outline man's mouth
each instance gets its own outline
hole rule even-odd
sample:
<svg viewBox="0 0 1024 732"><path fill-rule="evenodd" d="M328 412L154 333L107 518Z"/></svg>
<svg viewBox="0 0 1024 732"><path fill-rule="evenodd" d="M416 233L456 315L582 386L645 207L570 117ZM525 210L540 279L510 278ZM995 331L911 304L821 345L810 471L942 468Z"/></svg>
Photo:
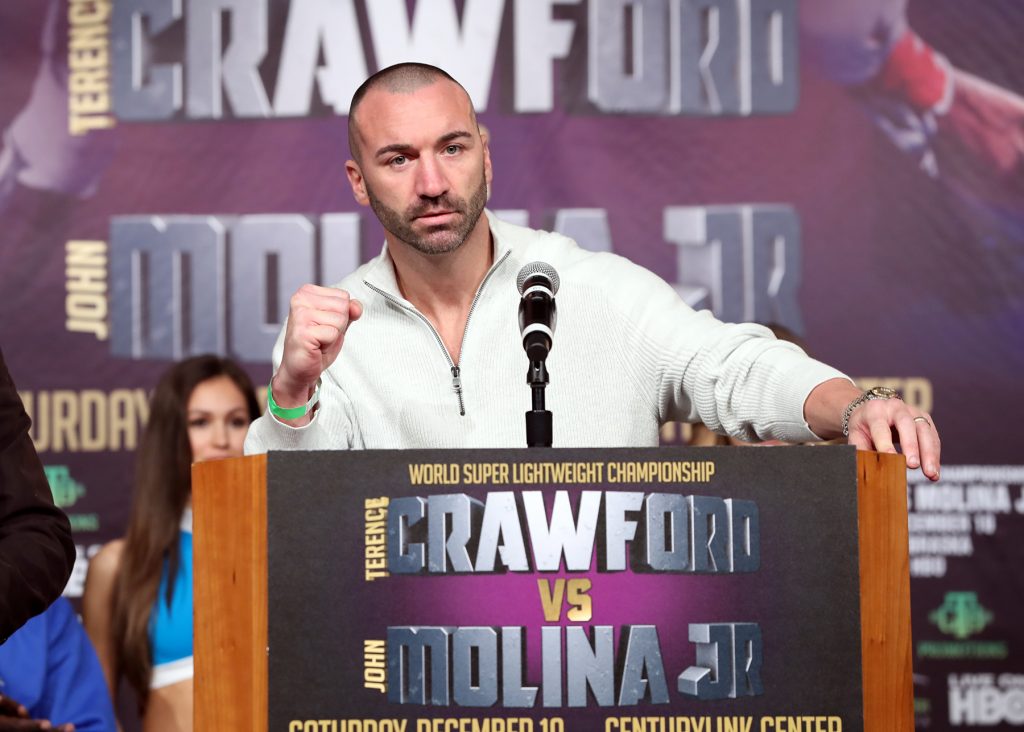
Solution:
<svg viewBox="0 0 1024 732"><path fill-rule="evenodd" d="M428 223L440 223L445 221L454 216L457 212L453 210L439 210L419 214L415 219Z"/></svg>

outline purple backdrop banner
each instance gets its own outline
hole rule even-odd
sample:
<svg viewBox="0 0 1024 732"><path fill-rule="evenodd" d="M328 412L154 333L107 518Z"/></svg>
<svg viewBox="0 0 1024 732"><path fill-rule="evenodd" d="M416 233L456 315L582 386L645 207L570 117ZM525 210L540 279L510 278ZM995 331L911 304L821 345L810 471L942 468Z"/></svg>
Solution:
<svg viewBox="0 0 1024 732"><path fill-rule="evenodd" d="M344 176L346 110L351 93L369 72L401 60L423 60L443 66L464 83L488 128L495 176L489 207L507 220L565 232L589 249L617 251L672 282L687 301L726 320L781 323L805 337L812 353L865 383L894 386L933 415L942 432L946 470L942 486L913 485L912 551L919 725L937 729L1024 725L1024 634L1013 622L1024 583L1020 575L1021 479L1019 449L1024 359L1024 64L1018 37L1024 11L1014 0L813 0L256 0L6 0L0 9L0 342L34 422L33 434L58 499L71 516L81 556L66 594L79 597L90 555L125 529L135 446L146 419L148 392L171 360L208 350L237 357L261 384L270 378L270 350L291 293L304 281L332 283L379 251L383 235L374 217L354 203Z"/></svg>

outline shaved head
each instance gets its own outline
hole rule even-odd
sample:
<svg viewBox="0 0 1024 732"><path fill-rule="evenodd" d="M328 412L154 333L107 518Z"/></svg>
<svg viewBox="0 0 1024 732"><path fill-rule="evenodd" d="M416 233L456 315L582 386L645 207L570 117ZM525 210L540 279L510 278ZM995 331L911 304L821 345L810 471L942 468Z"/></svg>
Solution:
<svg viewBox="0 0 1024 732"><path fill-rule="evenodd" d="M445 80L455 84L465 93L468 101L469 96L462 85L446 72L438 67L421 63L407 62L393 65L378 71L363 82L353 95L348 115L348 142L353 158L360 163L359 149L357 111L365 95L372 90L377 89L392 94L411 94L426 86ZM470 101L470 109L476 124L475 112Z"/></svg>

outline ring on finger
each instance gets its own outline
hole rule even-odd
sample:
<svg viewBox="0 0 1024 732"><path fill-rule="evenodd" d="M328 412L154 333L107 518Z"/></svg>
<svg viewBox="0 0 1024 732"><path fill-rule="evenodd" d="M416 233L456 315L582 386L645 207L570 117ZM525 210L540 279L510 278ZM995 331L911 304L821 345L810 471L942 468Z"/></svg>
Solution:
<svg viewBox="0 0 1024 732"><path fill-rule="evenodd" d="M925 417L919 416L920 417L916 417L912 420L916 423L917 422L922 422L928 425L929 427L932 426L930 421Z"/></svg>

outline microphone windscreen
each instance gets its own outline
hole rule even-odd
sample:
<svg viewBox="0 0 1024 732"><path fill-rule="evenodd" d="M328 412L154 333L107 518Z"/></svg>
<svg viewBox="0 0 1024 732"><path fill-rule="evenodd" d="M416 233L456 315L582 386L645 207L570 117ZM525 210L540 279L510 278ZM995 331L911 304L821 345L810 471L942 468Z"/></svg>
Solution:
<svg viewBox="0 0 1024 732"><path fill-rule="evenodd" d="M517 278L517 287L521 295L525 290L525 286L528 279L535 275L544 275L549 281L552 295L557 294L559 286L559 276L552 266L544 262L536 261L527 264L519 271Z"/></svg>

